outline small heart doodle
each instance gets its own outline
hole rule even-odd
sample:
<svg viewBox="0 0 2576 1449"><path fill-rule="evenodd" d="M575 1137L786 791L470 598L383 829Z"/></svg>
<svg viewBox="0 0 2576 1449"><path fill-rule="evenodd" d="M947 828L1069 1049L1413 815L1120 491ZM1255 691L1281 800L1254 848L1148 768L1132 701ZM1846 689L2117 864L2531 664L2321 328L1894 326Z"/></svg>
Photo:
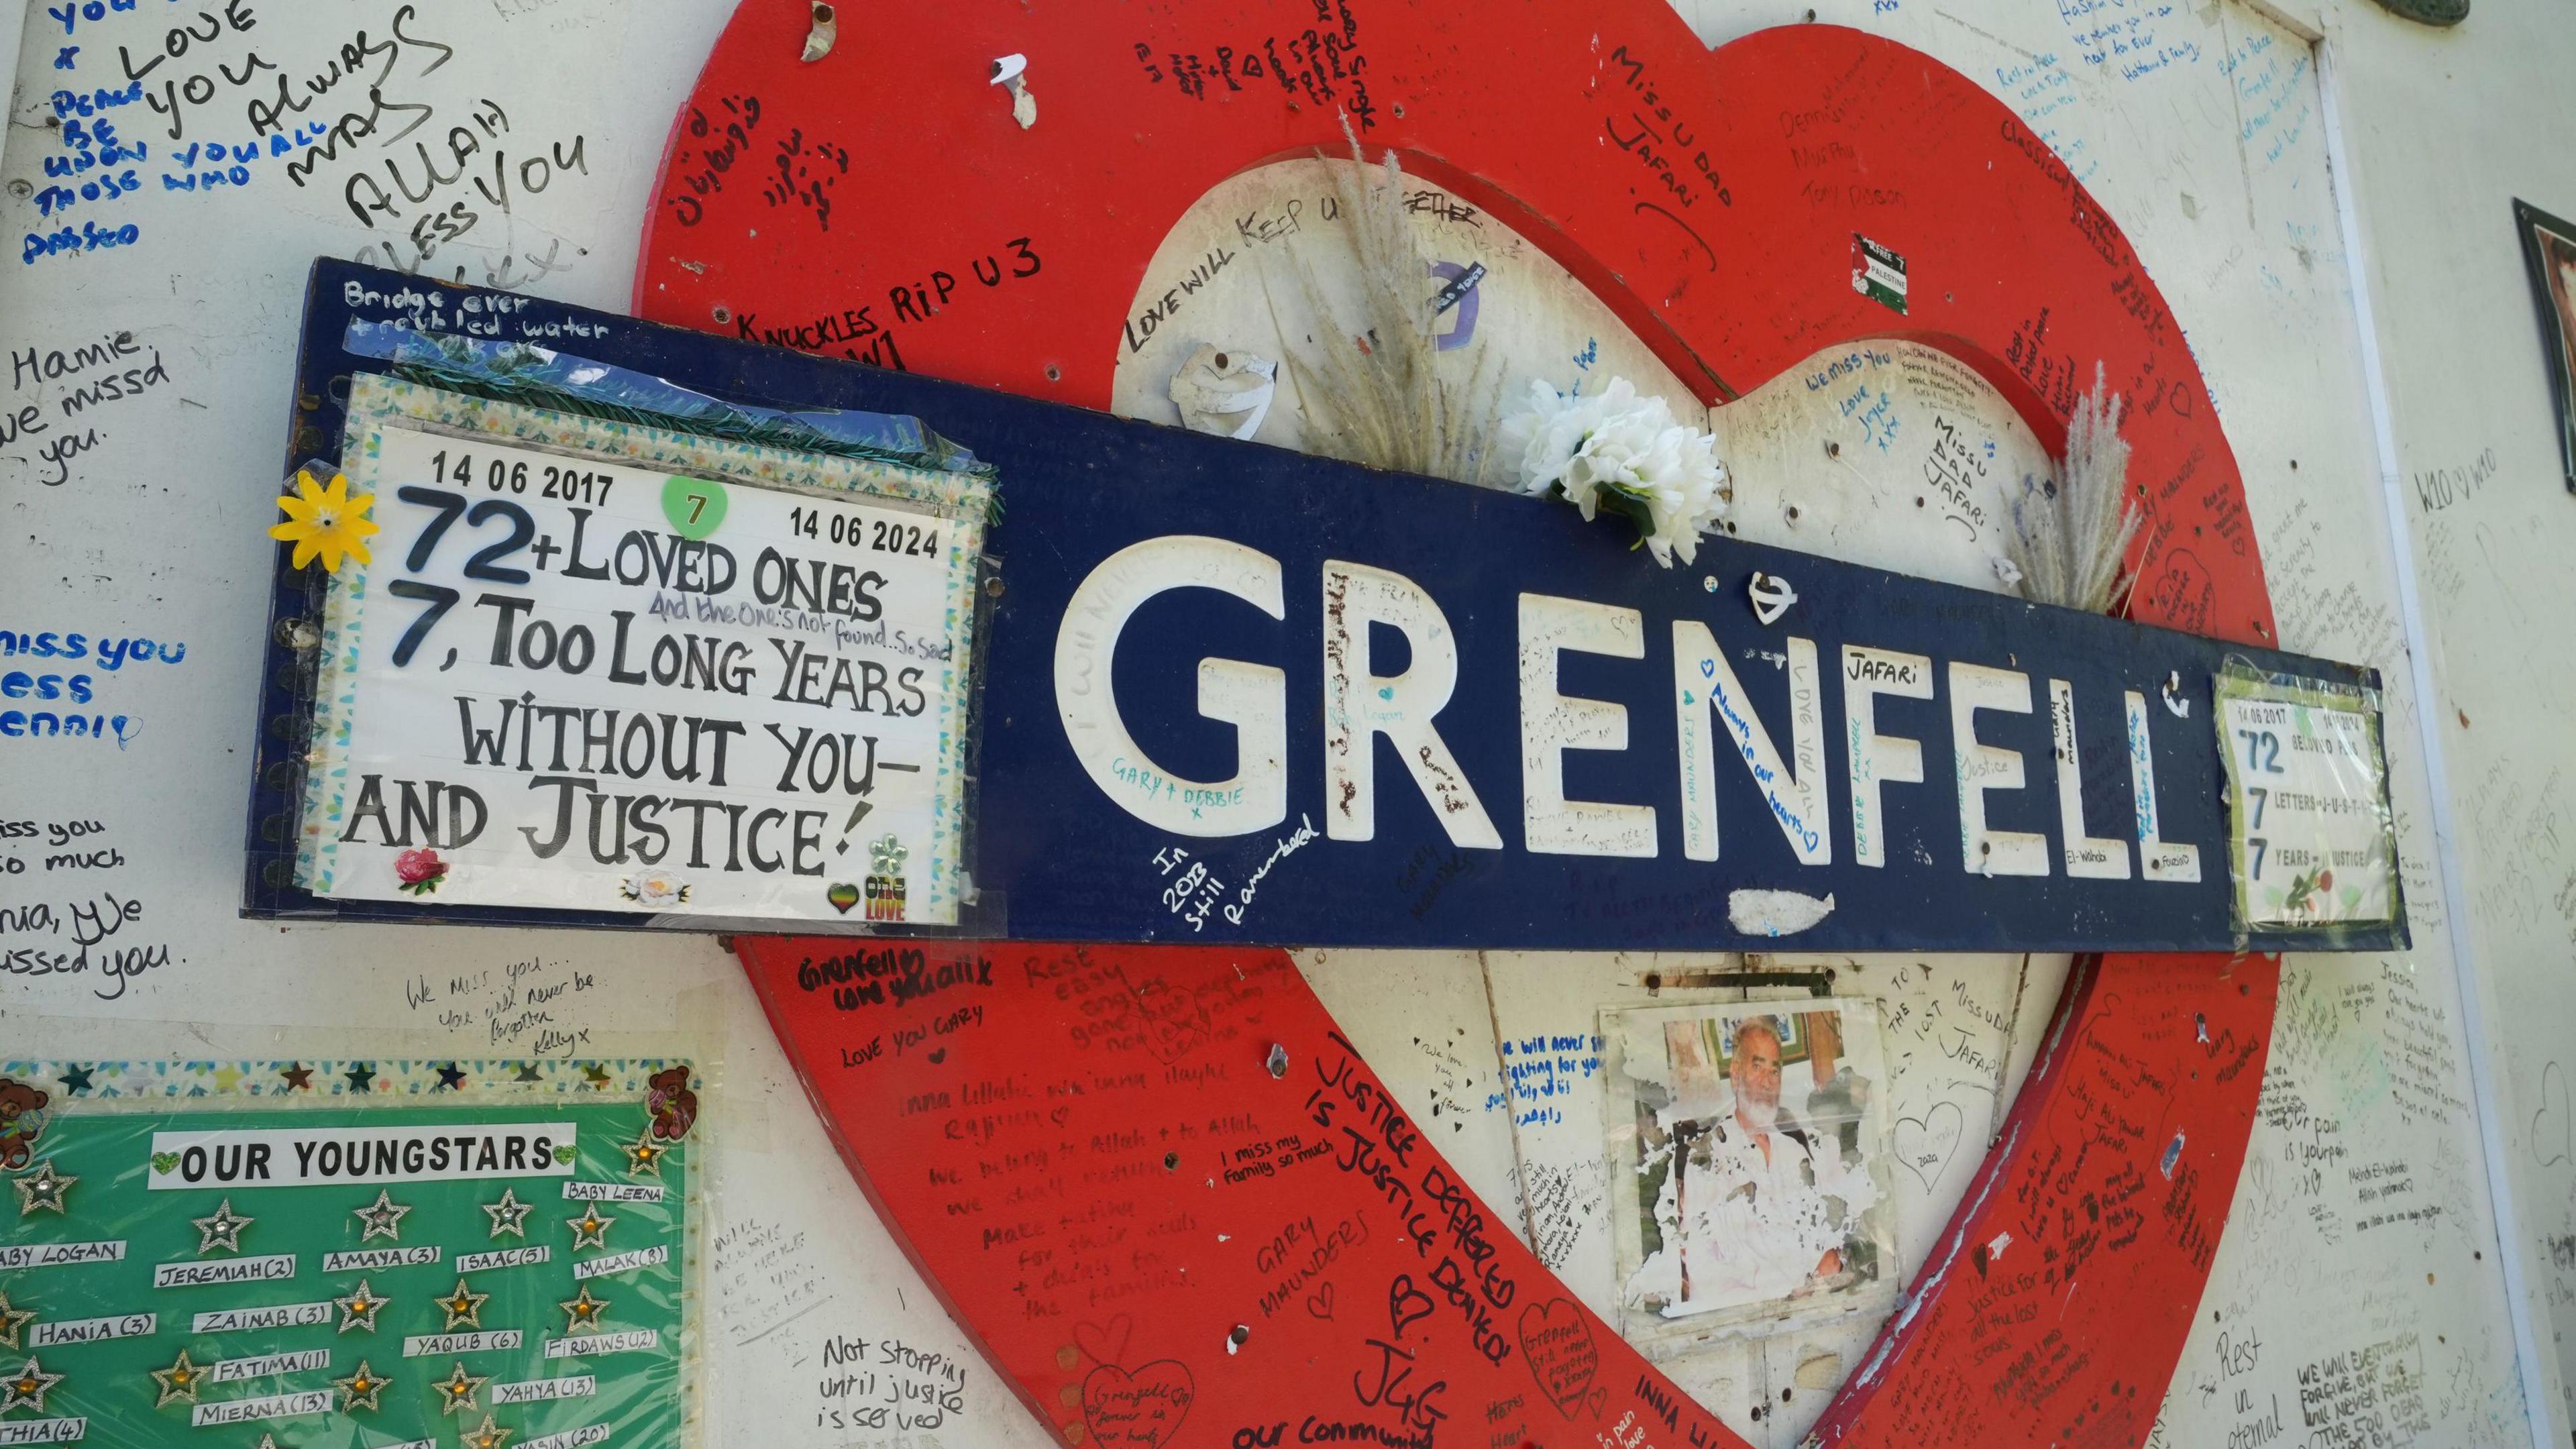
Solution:
<svg viewBox="0 0 2576 1449"><path fill-rule="evenodd" d="M1429 1295L1420 1291L1409 1273L1399 1273L1390 1284L1388 1299L1391 1326L1395 1337L1401 1341L1410 1325L1433 1312L1433 1301Z"/></svg>
<svg viewBox="0 0 2576 1449"><path fill-rule="evenodd" d="M1899 1160L1928 1190L1940 1179L1955 1154L1964 1132L1964 1111L1953 1101L1940 1101L1920 1117L1900 1117L1894 1128L1894 1149Z"/></svg>
<svg viewBox="0 0 2576 1449"><path fill-rule="evenodd" d="M1543 1395L1570 1421L1578 1409L1589 1405L1597 1415L1606 1395L1595 1390L1594 1381L1600 1362L1600 1349L1591 1325L1581 1307L1570 1299L1559 1298L1526 1307L1519 1318L1518 1333L1523 1354Z"/></svg>
<svg viewBox="0 0 2576 1449"><path fill-rule="evenodd" d="M1307 1311L1315 1318L1328 1321L1332 1319L1336 1292L1334 1283L1328 1280L1322 1284L1316 1292L1309 1295L1306 1301Z"/></svg>
<svg viewBox="0 0 2576 1449"><path fill-rule="evenodd" d="M1161 1449L1172 1441L1195 1399L1194 1380L1188 1368L1176 1360L1151 1361L1131 1371L1106 1362L1093 1369L1081 1385L1084 1420L1093 1439L1105 1449Z"/></svg>
<svg viewBox="0 0 2576 1449"><path fill-rule="evenodd" d="M2571 1117L2568 1090L2562 1068L2554 1059L2543 1064L2540 1079L2540 1105L2533 1117L2531 1137L2535 1156L2542 1167L2552 1166L2576 1156L2576 1117Z"/></svg>
<svg viewBox="0 0 2576 1449"><path fill-rule="evenodd" d="M940 1047L932 1050L927 1054L927 1060L934 1065L944 1062L947 1053L945 1047Z"/></svg>
<svg viewBox="0 0 2576 1449"><path fill-rule="evenodd" d="M1133 1327L1132 1315L1122 1313L1110 1319L1105 1326L1086 1322L1075 1326L1074 1338L1078 1347L1098 1364L1116 1366L1122 1362Z"/></svg>

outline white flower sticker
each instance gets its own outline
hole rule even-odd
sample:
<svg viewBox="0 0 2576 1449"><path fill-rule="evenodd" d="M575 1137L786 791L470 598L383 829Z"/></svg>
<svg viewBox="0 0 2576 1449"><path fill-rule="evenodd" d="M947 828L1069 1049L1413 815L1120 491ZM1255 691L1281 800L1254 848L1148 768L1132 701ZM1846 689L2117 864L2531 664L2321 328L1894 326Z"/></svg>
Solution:
<svg viewBox="0 0 2576 1449"><path fill-rule="evenodd" d="M692 887L671 876L660 873L642 873L625 878L620 884L619 893L629 901L643 906L664 907L686 904Z"/></svg>

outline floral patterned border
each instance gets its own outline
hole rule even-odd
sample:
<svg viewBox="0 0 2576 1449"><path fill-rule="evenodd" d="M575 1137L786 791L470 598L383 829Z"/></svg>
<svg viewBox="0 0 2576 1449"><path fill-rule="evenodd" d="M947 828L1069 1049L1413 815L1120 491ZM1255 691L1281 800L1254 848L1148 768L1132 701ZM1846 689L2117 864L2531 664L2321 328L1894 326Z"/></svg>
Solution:
<svg viewBox="0 0 2576 1449"><path fill-rule="evenodd" d="M67 1103L119 1099L269 1099L383 1101L404 1097L533 1097L587 1092L609 1097L642 1095L649 1090L649 1077L678 1063L673 1059L415 1059L373 1057L278 1060L127 1061L51 1059L0 1059L0 1076L30 1083ZM703 1078L693 1070L690 1089L704 1090Z"/></svg>

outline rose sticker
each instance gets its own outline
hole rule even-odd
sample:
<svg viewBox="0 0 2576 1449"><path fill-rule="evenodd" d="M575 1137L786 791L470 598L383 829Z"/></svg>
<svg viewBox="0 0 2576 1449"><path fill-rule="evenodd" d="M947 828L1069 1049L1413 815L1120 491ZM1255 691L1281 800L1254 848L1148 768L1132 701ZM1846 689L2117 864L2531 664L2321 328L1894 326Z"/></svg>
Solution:
<svg viewBox="0 0 2576 1449"><path fill-rule="evenodd" d="M412 849L402 852L396 859L395 870L401 891L417 896L433 894L448 875L450 865L429 849Z"/></svg>

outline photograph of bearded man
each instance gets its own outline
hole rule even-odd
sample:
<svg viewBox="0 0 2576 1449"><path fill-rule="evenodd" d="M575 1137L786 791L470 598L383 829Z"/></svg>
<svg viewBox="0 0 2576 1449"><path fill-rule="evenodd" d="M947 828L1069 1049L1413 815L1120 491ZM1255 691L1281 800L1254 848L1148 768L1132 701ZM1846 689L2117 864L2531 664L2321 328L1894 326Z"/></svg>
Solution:
<svg viewBox="0 0 2576 1449"><path fill-rule="evenodd" d="M1668 1318L1800 1300L1874 1278L1878 1260L1861 1218L1882 1196L1865 1152L1869 1084L1842 1063L1843 1021L1839 1012L1712 1011L1661 1023L1662 1073L1640 1097L1640 1172L1653 1188L1639 1193L1640 1233L1649 1249L1628 1284L1628 1297Z"/></svg>

